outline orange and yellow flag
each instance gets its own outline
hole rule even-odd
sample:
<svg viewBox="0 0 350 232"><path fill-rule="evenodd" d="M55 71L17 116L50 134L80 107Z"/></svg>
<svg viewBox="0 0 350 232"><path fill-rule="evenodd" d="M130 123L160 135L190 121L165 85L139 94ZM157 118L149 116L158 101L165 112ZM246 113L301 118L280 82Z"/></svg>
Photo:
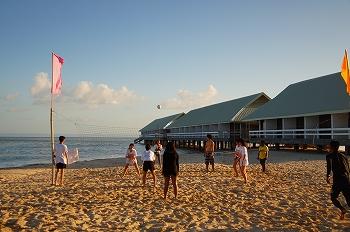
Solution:
<svg viewBox="0 0 350 232"><path fill-rule="evenodd" d="M350 82L349 65L347 52L345 49L345 54L343 60L341 68L341 75L343 78L345 82L346 86L346 90L349 95L350 95Z"/></svg>

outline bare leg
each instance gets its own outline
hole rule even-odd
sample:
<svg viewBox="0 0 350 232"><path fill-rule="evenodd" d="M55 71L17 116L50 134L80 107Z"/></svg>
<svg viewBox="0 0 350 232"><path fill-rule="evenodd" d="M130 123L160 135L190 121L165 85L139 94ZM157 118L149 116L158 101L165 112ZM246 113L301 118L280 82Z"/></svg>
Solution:
<svg viewBox="0 0 350 232"><path fill-rule="evenodd" d="M164 188L164 199L166 199L169 185L170 177L165 177Z"/></svg>
<svg viewBox="0 0 350 232"><path fill-rule="evenodd" d="M126 164L122 175L121 177L122 179L125 175L127 171L129 165L127 164Z"/></svg>
<svg viewBox="0 0 350 232"><path fill-rule="evenodd" d="M237 169L238 159L234 159L233 168L234 172L236 177L238 177L238 170Z"/></svg>
<svg viewBox="0 0 350 232"><path fill-rule="evenodd" d="M175 198L177 198L178 189L177 182L177 176L171 176L172 183L173 187L173 191L174 191Z"/></svg>
<svg viewBox="0 0 350 232"><path fill-rule="evenodd" d="M246 166L241 166L240 170L241 168L241 173L245 181L246 184L247 182L247 177Z"/></svg>
<svg viewBox="0 0 350 232"><path fill-rule="evenodd" d="M55 178L54 185L57 185L57 181L59 169L56 168L55 174Z"/></svg>
<svg viewBox="0 0 350 232"><path fill-rule="evenodd" d="M209 172L208 165L209 167L209 162L205 162L206 168L206 172Z"/></svg>
<svg viewBox="0 0 350 232"><path fill-rule="evenodd" d="M154 190L155 192L156 186L156 177L154 169L152 172L151 170L151 172L153 179L153 184Z"/></svg>
<svg viewBox="0 0 350 232"><path fill-rule="evenodd" d="M143 171L143 175L142 180L143 186L145 186L146 180L146 176L147 172Z"/></svg>
<svg viewBox="0 0 350 232"><path fill-rule="evenodd" d="M60 185L63 186L64 184L64 169L61 169L60 180Z"/></svg>
<svg viewBox="0 0 350 232"><path fill-rule="evenodd" d="M211 164L212 168L213 173L214 171L214 160Z"/></svg>
<svg viewBox="0 0 350 232"><path fill-rule="evenodd" d="M138 175L140 178L140 171L137 163L134 163L134 165L136 169Z"/></svg>

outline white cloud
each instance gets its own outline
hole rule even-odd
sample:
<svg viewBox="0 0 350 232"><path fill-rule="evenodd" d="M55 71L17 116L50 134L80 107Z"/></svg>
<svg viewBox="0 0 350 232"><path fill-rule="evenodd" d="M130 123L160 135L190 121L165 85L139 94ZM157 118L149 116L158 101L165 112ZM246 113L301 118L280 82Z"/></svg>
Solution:
<svg viewBox="0 0 350 232"><path fill-rule="evenodd" d="M85 104L94 107L99 105L116 104L128 103L132 100L141 99L143 98L137 96L134 92L129 90L128 88L124 86L119 89L114 89L105 84L99 84L95 86L92 82L85 81L81 81L77 86L71 89L66 89L60 97L60 101L70 102L74 103ZM34 83L30 90L31 94L34 99L34 104L48 104L50 99L50 92L51 84L48 77L48 73L41 72L36 75L34 79Z"/></svg>
<svg viewBox="0 0 350 232"><path fill-rule="evenodd" d="M108 85L104 84L99 84L95 87L91 82L83 81L78 84L78 85L73 92L73 99L79 102L92 105L115 104L119 104L127 102L131 100L134 100L139 98L135 93L131 91L126 87L124 86L119 89L111 89Z"/></svg>
<svg viewBox="0 0 350 232"><path fill-rule="evenodd" d="M204 91L196 93L193 93L187 90L179 90L176 97L167 100L161 103L162 107L165 109L186 109L195 107L199 107L211 104L214 100L217 95L217 91L215 87L213 85L209 85L207 89Z"/></svg>
<svg viewBox="0 0 350 232"><path fill-rule="evenodd" d="M48 78L48 74L43 72L39 72L35 77L35 82L33 86L32 86L30 90L33 97L46 96L50 94L51 83L50 82Z"/></svg>

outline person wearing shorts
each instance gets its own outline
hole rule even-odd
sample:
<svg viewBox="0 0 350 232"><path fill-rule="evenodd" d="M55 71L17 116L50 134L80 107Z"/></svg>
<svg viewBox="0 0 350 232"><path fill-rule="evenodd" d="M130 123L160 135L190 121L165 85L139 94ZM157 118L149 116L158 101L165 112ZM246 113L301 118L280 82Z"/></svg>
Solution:
<svg viewBox="0 0 350 232"><path fill-rule="evenodd" d="M66 145L64 144L65 140L65 138L64 136L60 136L59 139L59 144L56 144L55 148L54 149L54 156L56 169L55 176L54 185L58 185L57 181L59 173L60 173L60 177L59 184L61 186L63 186L64 182L64 170L67 166L68 160L68 149Z"/></svg>
<svg viewBox="0 0 350 232"><path fill-rule="evenodd" d="M151 151L151 146L150 144L146 144L145 147L146 150L142 153L141 158L143 162L143 179L142 177L143 186L145 186L146 182L146 176L148 171L150 171L152 175L153 180L153 184L154 190L155 192L156 184L156 180L154 164L155 159L155 155L153 151Z"/></svg>
<svg viewBox="0 0 350 232"><path fill-rule="evenodd" d="M344 206L339 202L338 198L341 192L345 198L347 206L350 206L350 168L348 158L343 154L338 151L340 145L338 141L332 140L329 145L330 149L329 155L328 153L326 157L327 169L326 180L329 185L331 182L331 174L332 172L333 180L332 187L330 196L333 204L336 207L340 210L340 219L342 220L345 218L346 210Z"/></svg>
<svg viewBox="0 0 350 232"><path fill-rule="evenodd" d="M266 161L268 157L269 153L269 148L265 145L265 141L262 140L260 143L260 145L258 151L258 156L257 158L260 162L262 168L262 172L265 172L266 170Z"/></svg>
<svg viewBox="0 0 350 232"><path fill-rule="evenodd" d="M212 141L212 136L211 134L207 134L207 140L205 144L204 153L205 158L206 172L210 171L209 170L208 168L209 166L210 163L212 167L212 171L214 171L214 156L215 144L213 140Z"/></svg>
<svg viewBox="0 0 350 232"><path fill-rule="evenodd" d="M131 143L128 148L125 156L126 158L126 162L125 167L123 173L121 177L123 178L125 175L129 166L129 165L133 165L135 168L138 176L140 176L140 173L137 161L137 152L133 143Z"/></svg>

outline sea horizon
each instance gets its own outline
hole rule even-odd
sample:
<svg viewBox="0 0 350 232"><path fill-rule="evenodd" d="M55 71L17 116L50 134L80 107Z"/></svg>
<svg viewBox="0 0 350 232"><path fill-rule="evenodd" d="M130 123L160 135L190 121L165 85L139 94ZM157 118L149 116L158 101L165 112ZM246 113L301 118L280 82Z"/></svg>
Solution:
<svg viewBox="0 0 350 232"><path fill-rule="evenodd" d="M51 152L50 137L44 136L37 137L31 136L0 136L0 168L20 167L28 165L45 164L51 164ZM134 142L134 138L128 137L94 137L88 136L80 137L66 136L67 138L65 142L69 150L77 148L79 151L79 161L88 161L97 159L120 158L124 156L129 144ZM143 148L143 144L136 144L135 147L140 152ZM55 144L59 142L55 139Z"/></svg>

